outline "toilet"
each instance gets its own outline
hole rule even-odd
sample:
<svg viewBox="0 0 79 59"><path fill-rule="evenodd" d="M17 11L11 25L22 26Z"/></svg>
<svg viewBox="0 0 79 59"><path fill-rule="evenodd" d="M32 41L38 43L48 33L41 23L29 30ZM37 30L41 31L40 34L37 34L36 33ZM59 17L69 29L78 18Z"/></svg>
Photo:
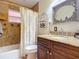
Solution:
<svg viewBox="0 0 79 59"><path fill-rule="evenodd" d="M30 45L26 47L25 52L27 55L27 59L36 59L37 57L37 45Z"/></svg>

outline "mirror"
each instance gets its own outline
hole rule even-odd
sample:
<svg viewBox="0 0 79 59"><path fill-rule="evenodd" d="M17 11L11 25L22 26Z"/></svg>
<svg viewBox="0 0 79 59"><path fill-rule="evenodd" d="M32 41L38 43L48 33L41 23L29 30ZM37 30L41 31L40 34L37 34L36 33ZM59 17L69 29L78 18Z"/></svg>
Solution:
<svg viewBox="0 0 79 59"><path fill-rule="evenodd" d="M58 9L56 13L55 18L57 21L65 21L73 16L74 12L75 12L75 8L71 5L66 5ZM69 11L70 11L70 12L69 13Z"/></svg>
<svg viewBox="0 0 79 59"><path fill-rule="evenodd" d="M77 10L76 6L77 8L76 1L75 0L71 1L73 0L68 0L58 5L53 8L54 12L53 21L54 24L66 22L73 21L77 21L76 17L77 19Z"/></svg>

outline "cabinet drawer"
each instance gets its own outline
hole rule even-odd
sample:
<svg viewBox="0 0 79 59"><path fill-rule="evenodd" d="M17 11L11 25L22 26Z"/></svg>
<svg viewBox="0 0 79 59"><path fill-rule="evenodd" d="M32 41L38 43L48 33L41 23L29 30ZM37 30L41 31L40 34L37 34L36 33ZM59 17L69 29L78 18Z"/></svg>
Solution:
<svg viewBox="0 0 79 59"><path fill-rule="evenodd" d="M50 40L42 38L39 37L38 40L38 44L42 45L48 48L52 47L51 46L51 44Z"/></svg>
<svg viewBox="0 0 79 59"><path fill-rule="evenodd" d="M62 43L54 42L53 45L54 43L53 48L53 50L59 51L60 53L63 52L63 53L68 55L66 56L70 59L79 59L79 48L70 46L71 45L67 45Z"/></svg>

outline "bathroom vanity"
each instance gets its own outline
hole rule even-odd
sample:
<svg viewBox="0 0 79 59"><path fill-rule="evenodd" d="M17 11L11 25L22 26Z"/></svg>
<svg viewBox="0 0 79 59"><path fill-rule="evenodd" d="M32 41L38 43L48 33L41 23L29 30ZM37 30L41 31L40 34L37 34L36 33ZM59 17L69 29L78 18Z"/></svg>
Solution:
<svg viewBox="0 0 79 59"><path fill-rule="evenodd" d="M38 44L37 42L38 46L38 50L37 55L38 53L38 59L79 59L79 40L73 37L57 37L49 35L42 35L38 36L38 42L37 40Z"/></svg>

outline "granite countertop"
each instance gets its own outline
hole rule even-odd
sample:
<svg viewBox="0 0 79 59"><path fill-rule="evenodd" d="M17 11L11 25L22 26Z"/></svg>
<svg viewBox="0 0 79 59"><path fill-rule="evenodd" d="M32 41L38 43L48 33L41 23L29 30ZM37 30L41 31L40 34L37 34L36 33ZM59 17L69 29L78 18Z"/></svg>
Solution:
<svg viewBox="0 0 79 59"><path fill-rule="evenodd" d="M66 36L62 36L50 35L38 35L38 37L44 38L58 42L59 42L71 45L78 47L79 47L79 39L72 37Z"/></svg>

